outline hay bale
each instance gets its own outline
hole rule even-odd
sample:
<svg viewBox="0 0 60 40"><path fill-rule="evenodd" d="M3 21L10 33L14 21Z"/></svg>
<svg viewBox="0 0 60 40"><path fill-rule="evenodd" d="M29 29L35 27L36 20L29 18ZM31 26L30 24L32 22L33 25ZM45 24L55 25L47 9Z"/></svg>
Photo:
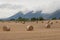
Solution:
<svg viewBox="0 0 60 40"><path fill-rule="evenodd" d="M10 27L7 26L3 26L3 31L10 31Z"/></svg>
<svg viewBox="0 0 60 40"><path fill-rule="evenodd" d="M44 25L47 27L45 28L50 28L52 26L49 24Z"/></svg>
<svg viewBox="0 0 60 40"><path fill-rule="evenodd" d="M35 22L38 23L38 20Z"/></svg>
<svg viewBox="0 0 60 40"><path fill-rule="evenodd" d="M25 24L25 21L21 22L24 24Z"/></svg>
<svg viewBox="0 0 60 40"><path fill-rule="evenodd" d="M52 25L53 23L54 22L50 22L48 23Z"/></svg>
<svg viewBox="0 0 60 40"><path fill-rule="evenodd" d="M18 23L20 21L15 21L15 23Z"/></svg>
<svg viewBox="0 0 60 40"><path fill-rule="evenodd" d="M41 23L44 23L44 21L41 21Z"/></svg>
<svg viewBox="0 0 60 40"><path fill-rule="evenodd" d="M58 23L58 21L55 22Z"/></svg>
<svg viewBox="0 0 60 40"><path fill-rule="evenodd" d="M49 19L47 23L50 23L50 21Z"/></svg>
<svg viewBox="0 0 60 40"><path fill-rule="evenodd" d="M33 30L33 26L32 25L28 25L27 27L27 31L32 31Z"/></svg>

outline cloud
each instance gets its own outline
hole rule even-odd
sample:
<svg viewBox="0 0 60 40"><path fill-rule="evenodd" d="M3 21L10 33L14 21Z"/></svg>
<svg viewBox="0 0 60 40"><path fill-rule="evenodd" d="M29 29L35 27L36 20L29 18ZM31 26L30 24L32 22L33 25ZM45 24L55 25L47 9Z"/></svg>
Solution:
<svg viewBox="0 0 60 40"><path fill-rule="evenodd" d="M17 12L22 11L24 14L28 12L33 10L34 12L41 11L42 9L42 13L48 14L46 13L50 14L54 12L55 11L60 9L60 0L0 0L0 18L4 18L9 17L17 13Z"/></svg>

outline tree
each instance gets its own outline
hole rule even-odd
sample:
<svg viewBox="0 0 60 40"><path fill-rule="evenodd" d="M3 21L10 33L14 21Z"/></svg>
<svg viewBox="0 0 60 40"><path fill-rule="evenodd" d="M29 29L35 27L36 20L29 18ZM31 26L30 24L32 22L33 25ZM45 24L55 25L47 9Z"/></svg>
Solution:
<svg viewBox="0 0 60 40"><path fill-rule="evenodd" d="M30 19L19 17L19 18L15 20L17 21L28 21Z"/></svg>
<svg viewBox="0 0 60 40"><path fill-rule="evenodd" d="M39 17L38 20L44 20L44 18L43 17Z"/></svg>
<svg viewBox="0 0 60 40"><path fill-rule="evenodd" d="M22 21L22 17L18 17L20 18L16 19L16 21Z"/></svg>
<svg viewBox="0 0 60 40"><path fill-rule="evenodd" d="M31 21L36 21L37 19L38 18L33 18L35 17L31 18Z"/></svg>
<svg viewBox="0 0 60 40"><path fill-rule="evenodd" d="M0 19L0 21L4 21L2 20Z"/></svg>
<svg viewBox="0 0 60 40"><path fill-rule="evenodd" d="M9 20L11 21L15 21L15 19L13 18L11 19Z"/></svg>
<svg viewBox="0 0 60 40"><path fill-rule="evenodd" d="M56 20L56 17L53 17L52 20Z"/></svg>
<svg viewBox="0 0 60 40"><path fill-rule="evenodd" d="M59 18L60 20L60 17Z"/></svg>

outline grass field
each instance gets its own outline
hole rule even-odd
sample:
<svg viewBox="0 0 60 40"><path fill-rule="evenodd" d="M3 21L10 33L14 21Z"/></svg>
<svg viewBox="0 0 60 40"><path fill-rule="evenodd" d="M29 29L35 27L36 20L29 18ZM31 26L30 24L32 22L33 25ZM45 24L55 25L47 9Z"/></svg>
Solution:
<svg viewBox="0 0 60 40"><path fill-rule="evenodd" d="M4 22L0 22L0 40L60 40L60 20L52 20L53 24L52 26L51 24L51 28L46 28L45 26L47 22L48 21L44 21L42 24L42 21L38 21L38 23L34 22L27 22L24 24L23 24L20 22L14 22L10 21ZM34 30L32 31L27 31L26 28L28 25L32 25L34 28ZM11 31L3 31L2 27L3 29L3 26L9 26L11 29ZM57 23L55 22L58 21Z"/></svg>

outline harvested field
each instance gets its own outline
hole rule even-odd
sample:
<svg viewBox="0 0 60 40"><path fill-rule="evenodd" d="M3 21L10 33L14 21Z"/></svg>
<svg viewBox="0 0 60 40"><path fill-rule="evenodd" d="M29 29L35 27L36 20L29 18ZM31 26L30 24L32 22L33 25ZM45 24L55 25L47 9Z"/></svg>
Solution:
<svg viewBox="0 0 60 40"><path fill-rule="evenodd" d="M42 21L38 21L38 23L34 22L27 22L24 24L20 22L15 23L17 22L14 22L10 21L0 22L0 40L60 40L60 20L52 20L53 24L52 23L51 28L46 28L45 26L48 21L49 20L43 22L45 23L40 22ZM32 25L34 28L34 30L32 31L27 31L26 28L28 25ZM11 30L9 31L3 31L3 26L9 26ZM55 22L58 21L58 23Z"/></svg>

